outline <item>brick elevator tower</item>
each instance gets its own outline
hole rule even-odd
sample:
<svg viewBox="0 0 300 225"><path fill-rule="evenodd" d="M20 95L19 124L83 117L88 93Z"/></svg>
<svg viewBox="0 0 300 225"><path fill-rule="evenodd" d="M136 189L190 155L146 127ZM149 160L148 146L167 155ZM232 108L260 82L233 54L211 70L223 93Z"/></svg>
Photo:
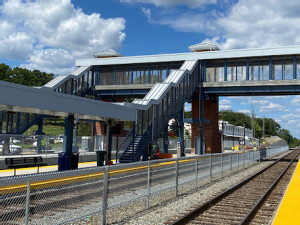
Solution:
<svg viewBox="0 0 300 225"><path fill-rule="evenodd" d="M192 120L193 118L192 129L191 152L200 154L201 136L201 122L200 115L202 109L202 116L203 122L202 126L203 136L203 153L219 153L222 151L221 144L221 135L219 132L218 122L219 116L219 101L218 96L212 96L204 98L201 98L199 92L195 92L192 101ZM211 51L216 51L220 49L215 44L203 42L205 43L202 43L190 46L189 49L194 52Z"/></svg>

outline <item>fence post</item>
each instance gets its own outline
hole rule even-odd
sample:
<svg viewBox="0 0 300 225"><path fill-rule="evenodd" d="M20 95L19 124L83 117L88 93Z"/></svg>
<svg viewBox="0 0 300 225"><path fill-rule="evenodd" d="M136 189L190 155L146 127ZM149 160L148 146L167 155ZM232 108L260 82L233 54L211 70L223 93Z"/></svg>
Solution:
<svg viewBox="0 0 300 225"><path fill-rule="evenodd" d="M30 181L27 181L27 187L26 196L25 215L25 224L27 225L28 223L29 216L29 212L30 206L29 207L30 201Z"/></svg>
<svg viewBox="0 0 300 225"><path fill-rule="evenodd" d="M243 150L243 159L244 171L245 169L245 152Z"/></svg>
<svg viewBox="0 0 300 225"><path fill-rule="evenodd" d="M197 185L198 181L198 161L196 157L195 162L195 187L196 189L198 187L198 183Z"/></svg>
<svg viewBox="0 0 300 225"><path fill-rule="evenodd" d="M210 183L212 183L212 154L210 154Z"/></svg>
<svg viewBox="0 0 300 225"><path fill-rule="evenodd" d="M178 158L176 159L176 163L175 178L175 195L177 198L178 194L178 173L179 171Z"/></svg>
<svg viewBox="0 0 300 225"><path fill-rule="evenodd" d="M148 173L147 188L147 208L149 208L150 204L150 162L148 162Z"/></svg>
<svg viewBox="0 0 300 225"><path fill-rule="evenodd" d="M232 173L232 153L230 153L230 173Z"/></svg>
<svg viewBox="0 0 300 225"><path fill-rule="evenodd" d="M106 217L107 201L108 185L109 173L108 166L105 166L104 174L103 185L103 196L102 209L102 213L101 224L104 225L106 224Z"/></svg>
<svg viewBox="0 0 300 225"><path fill-rule="evenodd" d="M223 152L221 155L221 177L223 174Z"/></svg>

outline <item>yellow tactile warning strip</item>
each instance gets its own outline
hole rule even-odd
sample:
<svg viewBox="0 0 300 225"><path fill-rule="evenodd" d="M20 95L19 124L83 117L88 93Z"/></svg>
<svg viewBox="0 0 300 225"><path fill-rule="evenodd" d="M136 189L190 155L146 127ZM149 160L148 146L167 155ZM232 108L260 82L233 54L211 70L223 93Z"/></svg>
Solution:
<svg viewBox="0 0 300 225"><path fill-rule="evenodd" d="M287 189L283 199L280 205L272 224L275 225L295 225L299 224L300 225L300 164L298 161L298 164L291 181Z"/></svg>

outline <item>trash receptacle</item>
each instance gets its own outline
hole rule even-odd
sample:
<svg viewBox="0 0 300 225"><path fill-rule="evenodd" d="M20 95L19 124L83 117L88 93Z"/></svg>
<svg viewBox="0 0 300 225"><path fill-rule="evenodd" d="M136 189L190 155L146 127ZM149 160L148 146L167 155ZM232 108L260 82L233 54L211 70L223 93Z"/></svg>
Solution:
<svg viewBox="0 0 300 225"><path fill-rule="evenodd" d="M97 166L103 166L104 164L104 159L106 152L104 151L96 151L97 157Z"/></svg>
<svg viewBox="0 0 300 225"><path fill-rule="evenodd" d="M72 169L78 169L79 154L80 153L74 152L72 153L71 168Z"/></svg>
<svg viewBox="0 0 300 225"><path fill-rule="evenodd" d="M70 158L68 153L64 152L62 152L58 154L58 171L60 171L69 170L70 166L69 159Z"/></svg>

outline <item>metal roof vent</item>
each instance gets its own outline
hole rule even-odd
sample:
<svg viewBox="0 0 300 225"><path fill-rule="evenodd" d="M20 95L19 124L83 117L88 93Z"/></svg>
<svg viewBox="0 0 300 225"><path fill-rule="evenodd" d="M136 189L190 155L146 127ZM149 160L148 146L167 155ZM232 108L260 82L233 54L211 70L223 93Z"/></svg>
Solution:
<svg viewBox="0 0 300 225"><path fill-rule="evenodd" d="M189 49L193 52L212 51L216 51L220 50L219 47L215 44L208 42L203 42L201 43L189 46Z"/></svg>
<svg viewBox="0 0 300 225"><path fill-rule="evenodd" d="M116 57L120 57L124 56L119 53L111 49L107 49L109 50L106 50L99 52L94 53L93 56L96 58L103 58Z"/></svg>

